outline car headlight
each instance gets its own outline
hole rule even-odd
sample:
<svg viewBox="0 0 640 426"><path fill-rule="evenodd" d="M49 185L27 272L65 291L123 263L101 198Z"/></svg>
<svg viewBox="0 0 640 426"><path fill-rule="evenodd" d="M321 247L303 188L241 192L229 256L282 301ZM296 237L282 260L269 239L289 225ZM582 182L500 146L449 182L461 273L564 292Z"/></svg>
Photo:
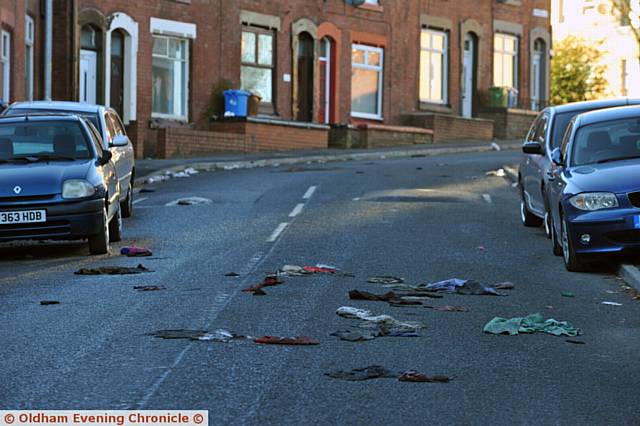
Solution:
<svg viewBox="0 0 640 426"><path fill-rule="evenodd" d="M584 193L574 196L569 199L570 204L579 210L592 211L609 208L618 207L618 201L615 194L606 192L594 192L590 193Z"/></svg>
<svg viewBox="0 0 640 426"><path fill-rule="evenodd" d="M62 192L62 197L66 199L70 199L81 198L89 197L95 195L96 191L94 187L87 181L83 180L68 180L64 182Z"/></svg>

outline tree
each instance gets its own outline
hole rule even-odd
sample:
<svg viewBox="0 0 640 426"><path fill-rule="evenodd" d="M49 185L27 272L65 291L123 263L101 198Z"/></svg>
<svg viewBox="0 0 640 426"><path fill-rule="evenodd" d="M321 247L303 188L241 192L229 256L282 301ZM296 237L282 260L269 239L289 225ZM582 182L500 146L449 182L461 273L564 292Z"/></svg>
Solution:
<svg viewBox="0 0 640 426"><path fill-rule="evenodd" d="M640 7L637 0L611 0L613 14L620 20L621 25L629 26L638 45L640 48Z"/></svg>
<svg viewBox="0 0 640 426"><path fill-rule="evenodd" d="M588 44L584 39L573 36L569 36L556 44L554 48L554 53L551 64L551 103L557 105L572 102L597 99L605 96L607 91L607 81L605 75L607 68L601 61L603 55L598 44Z"/></svg>

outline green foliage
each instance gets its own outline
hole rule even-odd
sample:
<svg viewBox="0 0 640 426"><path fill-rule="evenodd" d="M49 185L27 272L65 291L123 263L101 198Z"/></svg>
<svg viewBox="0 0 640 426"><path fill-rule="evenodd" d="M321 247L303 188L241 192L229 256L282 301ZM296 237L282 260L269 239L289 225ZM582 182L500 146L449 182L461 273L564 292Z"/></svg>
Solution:
<svg viewBox="0 0 640 426"><path fill-rule="evenodd" d="M219 117L223 116L225 111L224 96L224 91L228 90L233 88L233 83L230 81L225 79L221 79L212 87L212 91L210 96L209 103L207 109L203 113L203 119L208 120L215 116Z"/></svg>
<svg viewBox="0 0 640 426"><path fill-rule="evenodd" d="M554 54L551 64L551 103L557 105L572 102L597 99L605 96L607 91L607 81L605 77L607 67L600 62L603 55L598 45L590 45L584 40L574 36L570 36L554 45Z"/></svg>

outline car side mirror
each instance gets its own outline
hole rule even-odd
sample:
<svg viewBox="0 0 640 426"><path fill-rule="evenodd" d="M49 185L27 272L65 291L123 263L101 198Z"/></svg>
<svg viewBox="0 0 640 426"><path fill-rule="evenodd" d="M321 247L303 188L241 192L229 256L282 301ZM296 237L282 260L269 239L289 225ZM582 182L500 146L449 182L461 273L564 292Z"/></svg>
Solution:
<svg viewBox="0 0 640 426"><path fill-rule="evenodd" d="M108 163L112 158L112 153L108 150L103 150L101 155L98 161L100 165L104 165Z"/></svg>
<svg viewBox="0 0 640 426"><path fill-rule="evenodd" d="M117 135L112 138L110 143L109 146L112 147L123 147L127 146L130 142L129 138L127 136L123 135Z"/></svg>
<svg viewBox="0 0 640 426"><path fill-rule="evenodd" d="M522 147L522 151L526 154L541 155L544 153L542 145L537 141L526 141Z"/></svg>
<svg viewBox="0 0 640 426"><path fill-rule="evenodd" d="M551 153L551 161L555 164L560 166L564 166L564 161L563 161L561 152L559 148L555 148Z"/></svg>

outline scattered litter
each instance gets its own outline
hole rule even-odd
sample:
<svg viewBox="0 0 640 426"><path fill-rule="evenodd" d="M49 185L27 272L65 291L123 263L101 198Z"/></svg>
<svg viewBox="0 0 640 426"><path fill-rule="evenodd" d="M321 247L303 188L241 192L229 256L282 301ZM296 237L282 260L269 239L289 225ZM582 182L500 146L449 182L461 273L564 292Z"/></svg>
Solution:
<svg viewBox="0 0 640 426"><path fill-rule="evenodd" d="M579 332L570 322L561 322L554 319L544 319L541 314L537 313L522 317L517 317L509 319L498 317L493 318L490 322L485 325L484 332L492 334L500 334L507 333L510 335L516 335L520 333L528 333L543 332L557 336L564 335L571 337L578 336Z"/></svg>
<svg viewBox="0 0 640 426"><path fill-rule="evenodd" d="M149 249L142 247L130 246L132 247L123 247L120 251L121 255L124 255L128 257L148 257L153 255L153 254Z"/></svg>
<svg viewBox="0 0 640 426"><path fill-rule="evenodd" d="M285 265L277 272L281 275L290 276L298 276L311 275L312 273L305 270L301 267L296 265Z"/></svg>
<svg viewBox="0 0 640 426"><path fill-rule="evenodd" d="M500 282L502 283L497 283L491 286L495 289L500 290L507 290L514 289L515 287L515 285L511 282Z"/></svg>
<svg viewBox="0 0 640 426"><path fill-rule="evenodd" d="M182 339L197 340L208 333L206 330L199 330L177 329L172 329L168 330L160 330L152 332L147 333L144 335L165 339Z"/></svg>
<svg viewBox="0 0 640 426"><path fill-rule="evenodd" d="M456 293L464 295L489 295L504 296L504 294L498 293L496 289L492 287L486 287L473 280L465 280L455 278L429 284L426 284L425 288L433 291L451 293Z"/></svg>
<svg viewBox="0 0 640 426"><path fill-rule="evenodd" d="M424 308L432 309L437 311L452 312L468 312L468 308L467 308L460 306L433 306L425 305Z"/></svg>
<svg viewBox="0 0 640 426"><path fill-rule="evenodd" d="M401 326L395 325L388 325L384 323L372 323L364 322L355 327L366 330L339 330L329 335L338 337L342 340L354 342L373 340L378 337L420 337L413 325L409 326L405 324Z"/></svg>
<svg viewBox="0 0 640 426"><path fill-rule="evenodd" d="M197 170L191 167L184 169L184 173L188 174L189 175L194 175L200 173Z"/></svg>
<svg viewBox="0 0 640 426"><path fill-rule="evenodd" d="M480 251L484 251L487 249L483 246L479 246L475 248Z"/></svg>
<svg viewBox="0 0 640 426"><path fill-rule="evenodd" d="M208 205L212 204L212 200L206 198L200 197L186 197L167 203L166 206L174 206L178 205L182 206L199 205Z"/></svg>
<svg viewBox="0 0 640 426"><path fill-rule="evenodd" d="M485 173L486 176L505 177L506 175L504 169L500 168L500 169L489 171Z"/></svg>
<svg viewBox="0 0 640 426"><path fill-rule="evenodd" d="M391 276L373 276L375 277L370 277L367 281L368 283L385 284L401 284L405 282L404 278L402 278Z"/></svg>
<svg viewBox="0 0 640 426"><path fill-rule="evenodd" d="M328 274L332 274L336 273L336 269L331 267L317 266L305 266L304 265L303 270L309 273L317 274L318 273Z"/></svg>
<svg viewBox="0 0 640 426"><path fill-rule="evenodd" d="M305 336L291 337L267 336L262 336L264 337L255 338L253 342L260 344L292 345L318 345L321 343L316 340Z"/></svg>
<svg viewBox="0 0 640 426"><path fill-rule="evenodd" d="M586 342L577 340L569 339L567 339L566 342L574 344L582 345L586 344Z"/></svg>
<svg viewBox="0 0 640 426"><path fill-rule="evenodd" d="M604 301L600 303L604 305L615 306L622 306L622 304L620 303L608 301Z"/></svg>
<svg viewBox="0 0 640 426"><path fill-rule="evenodd" d="M364 331L347 330L343 331L337 331L329 335L334 336L341 338L341 340L353 342L367 341L372 340L379 336L377 331Z"/></svg>
<svg viewBox="0 0 640 426"><path fill-rule="evenodd" d="M225 274L225 276L230 277L238 277L241 275L235 272L229 272Z"/></svg>
<svg viewBox="0 0 640 426"><path fill-rule="evenodd" d="M141 263L136 268L129 267L119 267L111 266L95 268L94 269L88 268L81 268L73 274L80 275L122 275L137 274L149 272L154 272L144 267Z"/></svg>
<svg viewBox="0 0 640 426"><path fill-rule="evenodd" d="M59 301L51 300L42 300L44 301L40 301L40 305L46 306L51 305L56 305L61 303Z"/></svg>
<svg viewBox="0 0 640 426"><path fill-rule="evenodd" d="M517 182L513 182L515 183L512 183L511 187L514 188L518 187L519 183Z"/></svg>
<svg viewBox="0 0 640 426"><path fill-rule="evenodd" d="M492 142L490 145L493 150L497 151L501 151L501 148L499 144L495 142Z"/></svg>
<svg viewBox="0 0 640 426"><path fill-rule="evenodd" d="M147 178L145 181L146 184L153 184L158 182L162 182L169 179L169 177L168 176L160 175L157 175Z"/></svg>
<svg viewBox="0 0 640 426"><path fill-rule="evenodd" d="M620 293L618 291L606 290L606 293L611 294L616 294Z"/></svg>
<svg viewBox="0 0 640 426"><path fill-rule="evenodd" d="M571 292L563 292L562 291L561 296L571 298L575 297L573 296L575 295Z"/></svg>
<svg viewBox="0 0 640 426"><path fill-rule="evenodd" d="M139 193L152 193L156 191L153 189L143 188L141 189L140 189Z"/></svg>
<svg viewBox="0 0 640 426"><path fill-rule="evenodd" d="M151 285L147 285L143 286L134 286L133 289L139 291L143 292L154 291L166 290L167 289L163 286Z"/></svg>
<svg viewBox="0 0 640 426"><path fill-rule="evenodd" d="M381 301L388 302L393 305L423 305L419 300L408 300L401 297L392 291L386 293L382 295L378 295L373 293L357 290L350 290L349 293L349 298L353 300L358 300Z"/></svg>
<svg viewBox="0 0 640 426"><path fill-rule="evenodd" d="M423 168L421 167L416 167L416 170L423 170Z"/></svg>
<svg viewBox="0 0 640 426"><path fill-rule="evenodd" d="M279 285L284 283L284 281L280 280L277 275L267 275L261 283L243 289L240 291L247 292L252 292L254 295L263 296L267 294L261 289L264 287Z"/></svg>
<svg viewBox="0 0 640 426"><path fill-rule="evenodd" d="M172 329L170 330L162 330L146 333L145 335L169 340L179 339L221 342L226 343L238 339L249 339L249 337L240 335L221 329L211 332L204 330Z"/></svg>
<svg viewBox="0 0 640 426"><path fill-rule="evenodd" d="M367 323L378 324L383 324L389 328L387 329L394 328L398 331L400 328L403 331L416 331L420 329L425 328L424 324L417 322L405 322L399 321L388 315L373 315L370 311L351 307L341 307L337 309L336 314L347 319L355 319L362 320L364 323L360 326L368 327Z"/></svg>
<svg viewBox="0 0 640 426"><path fill-rule="evenodd" d="M435 382L444 383L448 382L453 378L441 375L431 376L425 375L414 370L409 370L397 373L387 369L379 365L374 365L363 368L355 368L350 371L337 371L325 373L326 376L335 379L350 381L360 381L383 378L394 379L404 382Z"/></svg>
<svg viewBox="0 0 640 426"><path fill-rule="evenodd" d="M434 382L445 383L449 382L451 378L447 376L440 375L432 376L428 376L418 372L414 370L409 370L402 373L401 374L398 380L405 382L425 382L429 383Z"/></svg>

